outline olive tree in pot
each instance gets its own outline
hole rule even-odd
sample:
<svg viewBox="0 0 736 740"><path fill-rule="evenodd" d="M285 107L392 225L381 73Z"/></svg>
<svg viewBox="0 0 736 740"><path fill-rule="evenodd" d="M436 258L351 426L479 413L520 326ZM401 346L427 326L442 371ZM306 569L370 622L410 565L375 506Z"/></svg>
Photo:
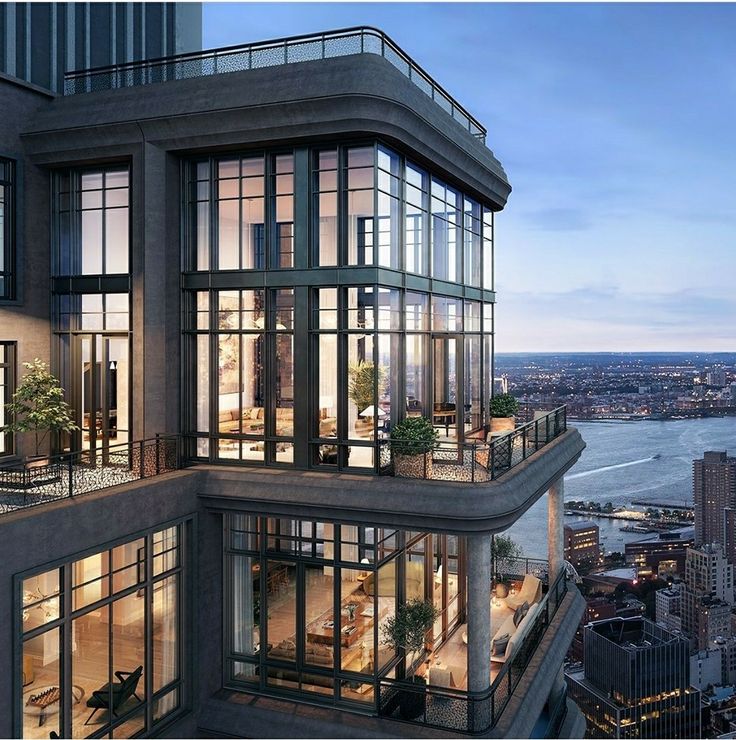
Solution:
<svg viewBox="0 0 736 740"><path fill-rule="evenodd" d="M437 443L438 433L431 421L425 417L408 417L398 423L391 431L391 438L390 442L393 455L395 475L400 477L417 478L430 478L432 471L432 451Z"/></svg>
<svg viewBox="0 0 736 740"><path fill-rule="evenodd" d="M490 432L514 431L515 426L515 415L519 409L519 403L511 394L502 394L493 397L490 402L491 422Z"/></svg>
<svg viewBox="0 0 736 740"><path fill-rule="evenodd" d="M384 643L393 651L403 650L409 664L406 679L418 688L417 689L401 691L399 695L399 707L403 719L415 719L425 712L426 695L423 689L426 684L424 677L416 676L415 671L421 657L424 652L427 632L433 625L440 613L433 603L419 598L414 598L398 606L395 616L388 617L381 627Z"/></svg>
<svg viewBox="0 0 736 740"><path fill-rule="evenodd" d="M25 457L26 462L38 464L46 463L48 458L41 453L42 446L50 432L72 432L79 428L73 421L71 408L63 399L64 392L55 376L50 372L46 363L37 358L30 362L22 363L28 372L22 378L14 394L10 403L6 405L6 411L11 420L1 431L15 433L34 433L35 455Z"/></svg>
<svg viewBox="0 0 736 740"><path fill-rule="evenodd" d="M376 368L373 362L360 361L349 364L348 371L349 378L348 389L348 396L355 406L357 415L355 423L355 431L361 436L369 437L374 425L373 417L368 414L361 416L367 410L372 408L377 413L374 402L376 389L379 399L385 390L387 377L386 369L380 365Z"/></svg>

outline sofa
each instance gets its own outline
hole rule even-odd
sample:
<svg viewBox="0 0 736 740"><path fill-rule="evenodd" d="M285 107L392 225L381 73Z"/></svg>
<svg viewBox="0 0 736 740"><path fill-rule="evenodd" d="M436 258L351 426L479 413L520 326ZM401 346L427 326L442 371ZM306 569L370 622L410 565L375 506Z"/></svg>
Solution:
<svg viewBox="0 0 736 740"><path fill-rule="evenodd" d="M262 436L265 432L265 411L263 407L244 407L242 413L237 409L221 411L218 416L218 430L220 434L246 434ZM293 408L276 408L276 436L284 436L289 437L293 436L293 427L294 413ZM322 421L319 428L322 435ZM334 418L331 424L334 428Z"/></svg>
<svg viewBox="0 0 736 740"><path fill-rule="evenodd" d="M305 662L314 665L328 666L332 668L333 662L333 651L332 647L324 644L307 641L305 644ZM293 637L281 641L268 652L268 657L292 662L296 661L296 644Z"/></svg>
<svg viewBox="0 0 736 740"><path fill-rule="evenodd" d="M518 645L521 644L533 623L540 608L539 603L533 603L524 617L518 625L514 625L514 613L510 614L495 633L491 645L491 661L497 663L504 663L512 658ZM506 634L510 635L505 651L499 655L493 655L493 641L497 637Z"/></svg>
<svg viewBox="0 0 736 740"><path fill-rule="evenodd" d="M405 568L406 596L407 600L414 598L424 598L424 563L408 561ZM396 560L394 560L379 569L378 574L380 575L377 596L396 596ZM363 583L363 588L366 594L374 596L376 572L370 572Z"/></svg>

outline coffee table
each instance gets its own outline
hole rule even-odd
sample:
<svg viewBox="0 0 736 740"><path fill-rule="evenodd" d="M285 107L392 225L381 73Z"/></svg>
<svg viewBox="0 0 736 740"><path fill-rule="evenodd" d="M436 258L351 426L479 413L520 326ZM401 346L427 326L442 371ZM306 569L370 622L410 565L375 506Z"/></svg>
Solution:
<svg viewBox="0 0 736 740"><path fill-rule="evenodd" d="M54 685L47 685L24 692L23 697L23 714L30 716L37 716L39 720L38 725L40 727L44 725L47 719L51 716L59 713L60 709L60 701L58 700L44 707L28 704L29 699L33 695L37 695L51 689L58 688ZM84 696L85 692L81 686L72 685L72 704L78 704Z"/></svg>

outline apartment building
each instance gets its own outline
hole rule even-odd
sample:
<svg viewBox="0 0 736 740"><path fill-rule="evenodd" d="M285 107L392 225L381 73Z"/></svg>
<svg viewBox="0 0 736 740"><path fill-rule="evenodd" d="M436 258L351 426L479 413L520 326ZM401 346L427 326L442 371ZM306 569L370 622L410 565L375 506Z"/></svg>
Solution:
<svg viewBox="0 0 736 740"><path fill-rule="evenodd" d="M487 433L493 381L494 221L511 191L505 171L486 144L486 129L383 32L359 28L67 73L63 96L3 76L1 92L11 113L1 125L5 298L0 305L3 392L8 400L34 357L48 362L64 389L77 429L50 441L35 460L30 436L5 434L0 477L0 610L8 627L0 638L0 735L33 738L60 736L407 736L576 736L583 716L566 698L561 666L585 605L563 570L563 478L585 446L561 407L498 437ZM548 559L542 567L519 566L509 594L492 593L491 535L505 531L546 493L549 511ZM432 603L438 611L422 650L410 654L386 640L386 628L412 598ZM413 455L391 438L397 424L421 416L437 431L439 441Z"/></svg>

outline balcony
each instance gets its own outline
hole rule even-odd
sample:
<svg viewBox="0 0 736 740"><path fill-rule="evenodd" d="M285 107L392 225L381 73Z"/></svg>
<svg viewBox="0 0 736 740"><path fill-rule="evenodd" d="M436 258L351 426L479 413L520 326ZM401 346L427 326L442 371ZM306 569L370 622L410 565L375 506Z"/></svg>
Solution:
<svg viewBox="0 0 736 740"><path fill-rule="evenodd" d="M0 514L82 495L124 484L157 476L181 468L179 437L161 435L154 438L114 445L102 450L88 450L63 453L35 461L10 461L0 465Z"/></svg>
<svg viewBox="0 0 736 740"><path fill-rule="evenodd" d="M69 95L146 85L169 81L196 78L303 62L323 60L359 54L374 54L386 59L465 130L485 144L487 130L381 30L368 27L357 27L323 33L299 36L171 56L162 58L69 72L65 74L64 95Z"/></svg>
<svg viewBox="0 0 736 740"><path fill-rule="evenodd" d="M442 731L469 734L481 734L490 732L499 722L533 657L553 624L560 608L569 590L569 583L563 570L546 591L525 637L513 654L512 658L500 667L497 663L491 663L491 685L488 691L478 694L469 693L461 687L442 687L431 685L433 667L437 671L438 663L447 665L448 655L452 650L453 639L446 644L433 656L429 667L430 685L424 687L394 679L380 679L379 711L382 716L405 722L400 716L398 703L401 693L407 692L424 695L422 714L410 723L431 727ZM538 568L543 561L536 561L532 568Z"/></svg>
<svg viewBox="0 0 736 740"><path fill-rule="evenodd" d="M489 443L474 440L462 443L439 440L430 452L426 452L417 444L417 454L397 456L389 438L380 442L380 474L436 481L482 483L498 479L558 437L567 431L566 406L562 406L521 425L512 431L498 436ZM412 448L412 443L401 442L401 449Z"/></svg>

